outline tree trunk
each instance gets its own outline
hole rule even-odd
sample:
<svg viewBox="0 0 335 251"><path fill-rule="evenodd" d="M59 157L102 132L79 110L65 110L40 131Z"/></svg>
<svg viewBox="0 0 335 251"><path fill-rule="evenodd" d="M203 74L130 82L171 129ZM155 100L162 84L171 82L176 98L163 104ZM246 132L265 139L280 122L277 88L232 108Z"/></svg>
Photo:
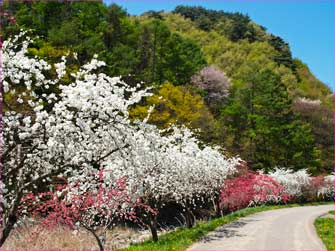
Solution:
<svg viewBox="0 0 335 251"><path fill-rule="evenodd" d="M188 204L187 202L185 206L186 212L186 227L188 228L192 228L193 226L193 221L191 212L189 208Z"/></svg>
<svg viewBox="0 0 335 251"><path fill-rule="evenodd" d="M2 234L0 240L0 247L2 247L6 240L9 236L14 227L14 226L17 222L17 216L16 216L19 205L23 195L21 191L19 191L14 200L13 206L12 206L8 215L8 216L6 220L3 216L2 221ZM1 204L2 207L5 205Z"/></svg>
<svg viewBox="0 0 335 251"><path fill-rule="evenodd" d="M155 82L155 78L156 78L155 74L156 70L156 55L157 39L157 24L155 25L154 36L153 52L152 69L152 82Z"/></svg>
<svg viewBox="0 0 335 251"><path fill-rule="evenodd" d="M215 202L214 203L215 207L216 217L222 217L223 215L222 211L220 207L220 198L214 199Z"/></svg>
<svg viewBox="0 0 335 251"><path fill-rule="evenodd" d="M0 240L0 247L2 247L6 240L9 236L10 232L12 231L17 220L15 214L14 215L10 215L8 219L8 222L4 227L2 231L2 234Z"/></svg>
<svg viewBox="0 0 335 251"><path fill-rule="evenodd" d="M100 251L104 251L104 245L102 241L99 237L95 232L94 230L89 227L84 226L91 234L92 232L92 234L95 238L99 247L99 249Z"/></svg>
<svg viewBox="0 0 335 251"><path fill-rule="evenodd" d="M152 237L154 242L157 242L158 240L157 225L157 217L156 215L152 215L150 221L149 226L151 231Z"/></svg>

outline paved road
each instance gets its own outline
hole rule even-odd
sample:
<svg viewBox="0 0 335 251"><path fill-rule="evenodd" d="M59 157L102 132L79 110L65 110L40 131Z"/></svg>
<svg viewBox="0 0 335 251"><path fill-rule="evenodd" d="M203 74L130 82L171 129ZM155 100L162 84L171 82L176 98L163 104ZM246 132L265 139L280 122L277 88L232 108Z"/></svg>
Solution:
<svg viewBox="0 0 335 251"><path fill-rule="evenodd" d="M331 210L334 210L334 205L323 205L321 206L309 206L281 209L257 213L223 226L212 232L201 240L200 242L193 245L187 250L315 250L327 250L317 235L313 223L317 217Z"/></svg>

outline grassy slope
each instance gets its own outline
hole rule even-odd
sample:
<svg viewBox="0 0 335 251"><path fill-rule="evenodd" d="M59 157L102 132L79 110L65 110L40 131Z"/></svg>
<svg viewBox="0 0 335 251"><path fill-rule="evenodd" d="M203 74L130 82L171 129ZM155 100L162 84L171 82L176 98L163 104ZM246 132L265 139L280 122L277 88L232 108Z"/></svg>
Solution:
<svg viewBox="0 0 335 251"><path fill-rule="evenodd" d="M301 97L302 96L307 97L311 99L320 99L324 104L331 105L328 103L332 103L332 99L331 96L332 92L329 87L316 78L311 72L307 65L302 62L301 61L296 59L294 62L297 68L297 73L300 79L300 81L298 84L297 89Z"/></svg>
<svg viewBox="0 0 335 251"><path fill-rule="evenodd" d="M190 229L185 228L181 228L175 231L161 236L158 242L153 242L152 240L148 240L142 243L130 245L126 250L184 250L205 235L211 231L222 225L229 223L243 217L259 212L290 207L303 206L298 204L290 204L288 205L260 206L261 207L248 208L240 210L220 218L215 219L208 222L202 222L198 224L194 227ZM307 205L319 205L325 203L313 203L311 204L304 204Z"/></svg>
<svg viewBox="0 0 335 251"><path fill-rule="evenodd" d="M335 250L334 241L334 219L332 218L318 218L314 223L318 234L327 248L327 250ZM334 214L334 211L330 211L330 213Z"/></svg>

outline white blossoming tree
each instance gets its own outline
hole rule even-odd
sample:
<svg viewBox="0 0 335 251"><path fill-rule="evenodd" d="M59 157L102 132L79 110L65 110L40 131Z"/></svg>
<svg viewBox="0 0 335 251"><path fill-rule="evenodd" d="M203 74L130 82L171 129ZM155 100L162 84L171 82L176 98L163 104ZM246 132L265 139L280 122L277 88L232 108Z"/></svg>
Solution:
<svg viewBox="0 0 335 251"><path fill-rule="evenodd" d="M58 96L53 93L47 94L50 86L59 84L65 73L65 57L62 63L54 65L57 75L56 79L47 79L44 72L52 70L52 66L43 60L26 56L29 43L29 39L21 42L23 34L4 42L2 50L2 64L3 98L6 111L3 117L3 144L2 161L3 165L2 180L3 197L1 201L4 218L2 224L2 233L0 245L2 245L17 221L17 211L24 193L36 190L41 183L50 181L51 177L59 175L75 176L79 173L89 173L99 168L104 160L113 158L113 154L124 151L128 146L133 132L136 128L131 126L128 117L128 107L140 100L143 96L147 95L146 91L139 91L135 88L131 88L117 78L112 78L100 73L93 73L97 68L105 64L95 58L89 63L83 66L77 73L72 75L74 81L69 85L59 85L60 92ZM9 106L5 99L13 96L17 97L17 102L31 107L26 112L17 112ZM52 104L52 108L48 110L44 105L46 103Z"/></svg>

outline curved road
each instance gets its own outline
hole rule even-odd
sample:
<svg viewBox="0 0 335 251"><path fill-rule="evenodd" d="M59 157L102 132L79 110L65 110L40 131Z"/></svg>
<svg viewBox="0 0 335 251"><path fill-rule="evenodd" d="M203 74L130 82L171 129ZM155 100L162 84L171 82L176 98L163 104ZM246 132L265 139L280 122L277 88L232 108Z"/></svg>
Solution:
<svg viewBox="0 0 335 251"><path fill-rule="evenodd" d="M309 206L280 209L258 213L242 218L239 220L220 227L206 236L199 242L191 246L188 250L315 250L327 250L317 235L313 224L315 219L319 216L331 210L334 210L334 205L323 205L321 206Z"/></svg>

